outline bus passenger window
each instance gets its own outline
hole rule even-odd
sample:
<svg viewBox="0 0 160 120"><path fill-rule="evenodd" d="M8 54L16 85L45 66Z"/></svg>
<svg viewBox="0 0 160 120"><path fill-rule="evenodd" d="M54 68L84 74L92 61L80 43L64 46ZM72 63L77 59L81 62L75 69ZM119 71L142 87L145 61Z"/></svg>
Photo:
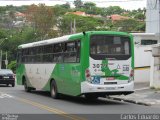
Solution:
<svg viewBox="0 0 160 120"><path fill-rule="evenodd" d="M77 40L76 45L77 57L76 62L80 62L80 41L78 41Z"/></svg>
<svg viewBox="0 0 160 120"><path fill-rule="evenodd" d="M65 43L65 47L64 58L64 62L76 62L76 42L67 42L69 43Z"/></svg>

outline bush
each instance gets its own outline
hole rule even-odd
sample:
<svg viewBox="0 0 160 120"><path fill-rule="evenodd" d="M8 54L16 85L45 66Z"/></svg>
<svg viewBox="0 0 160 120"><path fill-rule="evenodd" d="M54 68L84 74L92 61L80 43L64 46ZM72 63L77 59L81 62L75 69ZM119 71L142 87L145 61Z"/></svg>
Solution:
<svg viewBox="0 0 160 120"><path fill-rule="evenodd" d="M15 61L11 61L10 64L9 63L7 67L13 71L15 74L16 68L16 59Z"/></svg>

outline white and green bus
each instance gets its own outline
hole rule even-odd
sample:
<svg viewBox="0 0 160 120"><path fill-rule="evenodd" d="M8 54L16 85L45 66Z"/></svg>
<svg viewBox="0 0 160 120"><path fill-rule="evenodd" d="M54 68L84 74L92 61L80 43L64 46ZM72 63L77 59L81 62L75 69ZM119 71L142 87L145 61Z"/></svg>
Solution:
<svg viewBox="0 0 160 120"><path fill-rule="evenodd" d="M50 39L31 43L21 45L18 47L17 66L16 74L17 80L17 85L24 85L25 91L38 90L50 91L52 98L58 98L60 94L64 94L74 96L78 96L85 95L86 98L91 98L104 97L107 95L119 95L123 94L126 95L134 92L134 48L132 35L123 32L103 31L90 31L86 32Z"/></svg>

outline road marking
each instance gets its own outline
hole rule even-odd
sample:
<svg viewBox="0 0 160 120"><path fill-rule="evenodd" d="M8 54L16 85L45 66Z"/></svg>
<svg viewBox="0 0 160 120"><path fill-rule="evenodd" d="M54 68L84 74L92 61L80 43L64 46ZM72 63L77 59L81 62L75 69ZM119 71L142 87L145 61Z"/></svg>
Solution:
<svg viewBox="0 0 160 120"><path fill-rule="evenodd" d="M67 113L58 109L49 107L45 105L35 102L32 101L27 99L21 98L16 98L16 100L29 104L34 106L48 111L52 113L55 113L61 116L74 120L87 120L84 118L73 115L70 115Z"/></svg>
<svg viewBox="0 0 160 120"><path fill-rule="evenodd" d="M0 98L12 98L14 97L10 95L5 93L0 93Z"/></svg>
<svg viewBox="0 0 160 120"><path fill-rule="evenodd" d="M0 98L13 98L18 101L20 101L24 103L30 104L31 105L42 109L45 110L49 111L49 112L57 114L66 118L68 118L72 120L88 120L85 118L73 115L70 115L70 114L56 108L46 106L46 105L41 104L37 102L36 102L26 99L13 96L10 95L2 92L0 92Z"/></svg>

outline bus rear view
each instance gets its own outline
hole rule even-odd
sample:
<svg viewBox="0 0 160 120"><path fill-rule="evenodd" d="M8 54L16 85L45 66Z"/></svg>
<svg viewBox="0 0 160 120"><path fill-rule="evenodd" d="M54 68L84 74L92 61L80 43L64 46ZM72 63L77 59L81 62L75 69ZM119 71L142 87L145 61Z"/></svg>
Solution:
<svg viewBox="0 0 160 120"><path fill-rule="evenodd" d="M82 82L81 87L81 92L85 94L86 97L96 97L110 95L119 95L123 94L126 95L134 92L134 50L132 36L126 33L116 32L111 32L107 33L94 33L90 34L89 47L90 51L89 60L89 66L90 67L86 68L85 73L86 81Z"/></svg>

